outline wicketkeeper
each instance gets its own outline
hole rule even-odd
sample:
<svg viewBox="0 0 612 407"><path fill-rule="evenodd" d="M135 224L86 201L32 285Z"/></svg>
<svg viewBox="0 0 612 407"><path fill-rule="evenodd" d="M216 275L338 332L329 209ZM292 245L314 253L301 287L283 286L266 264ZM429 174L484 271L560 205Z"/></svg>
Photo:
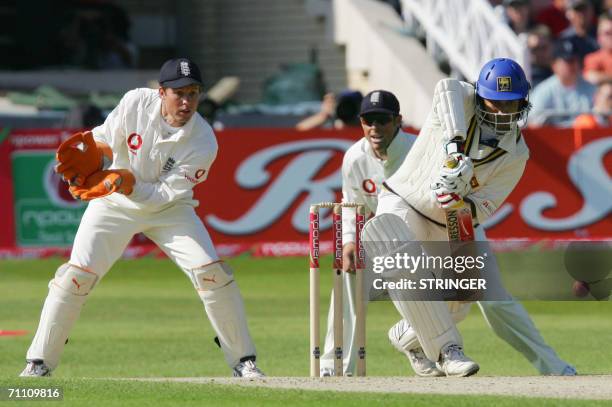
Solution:
<svg viewBox="0 0 612 407"><path fill-rule="evenodd" d="M69 261L59 267L50 284L37 332L27 353L27 365L20 376L47 376L56 368L70 332L89 294L120 256L134 235L141 232L158 245L183 271L192 282L203 303L226 360L236 377L262 377L262 373L255 364L256 352L247 325L243 302L231 269L217 254L207 231L194 209L199 201L193 199L193 188L206 179L217 154L218 146L212 129L196 111L202 84L199 68L188 58L168 60L160 69L160 89L136 89L126 93L102 125L89 132L75 134L62 143L57 152L58 165L55 170L71 183L70 191L75 198L90 202L83 216L75 238Z"/></svg>

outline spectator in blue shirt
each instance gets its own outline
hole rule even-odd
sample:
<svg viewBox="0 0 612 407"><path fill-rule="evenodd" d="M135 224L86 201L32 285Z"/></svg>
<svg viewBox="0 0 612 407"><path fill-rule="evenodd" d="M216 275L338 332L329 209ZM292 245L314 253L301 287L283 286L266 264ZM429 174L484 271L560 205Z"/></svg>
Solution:
<svg viewBox="0 0 612 407"><path fill-rule="evenodd" d="M579 54L581 62L587 54L597 51L599 48L596 37L596 31L594 7L590 0L566 0L566 15L571 25L560 34L560 39L569 39L573 41Z"/></svg>
<svg viewBox="0 0 612 407"><path fill-rule="evenodd" d="M570 127L577 115L590 111L593 106L593 98L596 87L583 79L581 75L580 55L575 43L569 39L556 41L554 49L554 58L552 66L553 75L536 86L530 99L534 107L529 117L530 125L552 125L562 127Z"/></svg>

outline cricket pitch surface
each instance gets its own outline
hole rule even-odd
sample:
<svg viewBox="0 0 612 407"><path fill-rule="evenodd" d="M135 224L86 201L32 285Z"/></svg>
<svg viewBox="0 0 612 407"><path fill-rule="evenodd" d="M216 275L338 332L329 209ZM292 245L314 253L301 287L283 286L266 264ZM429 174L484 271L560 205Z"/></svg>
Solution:
<svg viewBox="0 0 612 407"><path fill-rule="evenodd" d="M522 397L536 397L547 398L612 400L612 375L593 375L568 377L547 376L509 377L478 376L462 378L379 377L316 378L302 377L269 377L258 379L248 379L217 377L169 378L134 378L129 380L163 382L178 382L229 385L237 385L247 387L257 387L325 391L391 393L406 393L460 395L492 395Z"/></svg>

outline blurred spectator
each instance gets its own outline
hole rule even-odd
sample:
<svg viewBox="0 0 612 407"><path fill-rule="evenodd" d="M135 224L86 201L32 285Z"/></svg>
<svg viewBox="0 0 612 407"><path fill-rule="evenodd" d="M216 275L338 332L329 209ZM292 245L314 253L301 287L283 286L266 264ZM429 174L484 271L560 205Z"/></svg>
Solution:
<svg viewBox="0 0 612 407"><path fill-rule="evenodd" d="M580 56L581 62L587 54L596 51L599 47L596 40L596 28L594 24L594 10L593 5L590 0L566 0L566 15L571 25L560 34L560 38L565 39L569 39L573 41Z"/></svg>
<svg viewBox="0 0 612 407"><path fill-rule="evenodd" d="M542 9L537 15L535 19L537 23L545 25L549 27L554 38L558 37L561 32L569 26L569 22L566 16L566 0L553 0L550 5Z"/></svg>
<svg viewBox="0 0 612 407"><path fill-rule="evenodd" d="M602 81L612 78L612 19L608 13L604 13L599 18L597 33L597 40L601 50L589 54L585 57L583 73L585 78L592 83L596 84Z"/></svg>
<svg viewBox="0 0 612 407"><path fill-rule="evenodd" d="M529 0L503 0L503 4L505 17L508 24L517 35L528 31L533 24L531 20Z"/></svg>
<svg viewBox="0 0 612 407"><path fill-rule="evenodd" d="M65 128L80 129L85 128L90 129L104 123L105 116L100 108L90 103L80 103L80 104L71 109L67 114L64 120L63 127Z"/></svg>
<svg viewBox="0 0 612 407"><path fill-rule="evenodd" d="M300 121L296 126L296 130L304 131L316 128L333 128L340 129L349 126L360 126L359 114L361 102L363 98L362 92L347 90L339 93L337 96L332 93L327 93L324 97L321 106L321 110L317 113Z"/></svg>
<svg viewBox="0 0 612 407"><path fill-rule="evenodd" d="M588 113L580 115L577 117L574 123L574 127L579 128L587 128L608 127L612 127L612 80L608 78L608 79L602 82L598 85L596 93L594 97L594 104L592 113Z"/></svg>
<svg viewBox="0 0 612 407"><path fill-rule="evenodd" d="M570 40L558 40L554 47L554 58L552 66L554 74L535 87L530 99L533 105L532 113L529 118L532 125L542 125L547 124L565 127L571 126L576 115L590 111L593 104L593 96L595 92L595 86L583 79L581 75L579 60L580 56L574 43Z"/></svg>
<svg viewBox="0 0 612 407"><path fill-rule="evenodd" d="M531 83L534 88L536 86L544 80L550 77L553 73L551 67L553 59L552 48L552 41L550 29L544 25L538 25L529 31L527 38L527 46L530 53L531 67L531 72L532 78Z"/></svg>
<svg viewBox="0 0 612 407"><path fill-rule="evenodd" d="M102 2L100 3L76 3L69 11L68 20L59 34L61 43L60 53L62 65L75 66L88 69L126 69L135 67L137 63L137 49L129 40L130 19L122 8L110 2Z"/></svg>

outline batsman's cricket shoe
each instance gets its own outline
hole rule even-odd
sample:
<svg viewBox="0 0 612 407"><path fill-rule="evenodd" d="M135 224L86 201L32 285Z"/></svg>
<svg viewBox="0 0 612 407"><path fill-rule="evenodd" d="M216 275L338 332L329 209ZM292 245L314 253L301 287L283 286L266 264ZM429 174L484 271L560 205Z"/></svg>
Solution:
<svg viewBox="0 0 612 407"><path fill-rule="evenodd" d="M38 377L51 376L51 370L46 366L42 360L37 359L33 360L27 362L25 369L21 372L20 377Z"/></svg>
<svg viewBox="0 0 612 407"><path fill-rule="evenodd" d="M479 368L479 365L464 354L462 347L456 344L449 344L444 347L441 352L440 358L437 364L438 369L444 372L446 376L465 377L470 376L478 372Z"/></svg>
<svg viewBox="0 0 612 407"><path fill-rule="evenodd" d="M256 366L255 361L251 360L247 360L240 363L234 367L233 372L233 377L256 378L262 378L266 375Z"/></svg>
<svg viewBox="0 0 612 407"><path fill-rule="evenodd" d="M436 377L445 376L445 373L438 369L435 362L428 359L420 347L406 351L402 343L402 338L409 333L410 327L406 321L402 320L388 330L388 336L391 343L396 349L407 357L416 375L423 377Z"/></svg>

